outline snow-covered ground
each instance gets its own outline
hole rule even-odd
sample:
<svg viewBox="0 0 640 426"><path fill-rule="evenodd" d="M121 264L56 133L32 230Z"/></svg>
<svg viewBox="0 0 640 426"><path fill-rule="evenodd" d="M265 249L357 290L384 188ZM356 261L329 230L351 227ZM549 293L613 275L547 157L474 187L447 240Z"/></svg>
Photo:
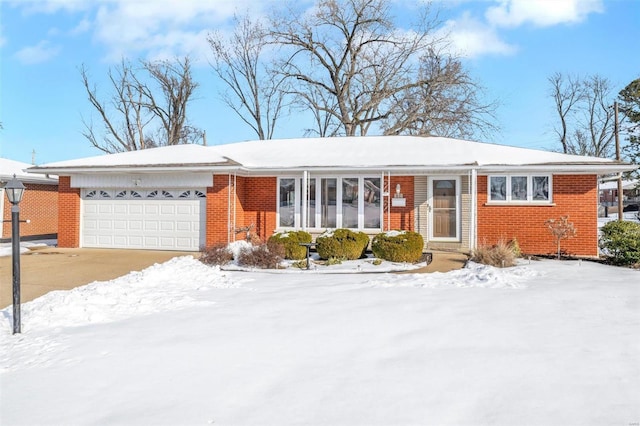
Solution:
<svg viewBox="0 0 640 426"><path fill-rule="evenodd" d="M627 425L640 423L640 271L587 262L544 260L501 270L470 263L467 268L449 273L417 274L322 274L315 271L287 274L218 270L186 256L107 282L97 282L69 291L53 292L23 305L23 334L11 335L11 307L0 311L0 425L112 424L117 425L239 425L329 424L334 425Z"/></svg>

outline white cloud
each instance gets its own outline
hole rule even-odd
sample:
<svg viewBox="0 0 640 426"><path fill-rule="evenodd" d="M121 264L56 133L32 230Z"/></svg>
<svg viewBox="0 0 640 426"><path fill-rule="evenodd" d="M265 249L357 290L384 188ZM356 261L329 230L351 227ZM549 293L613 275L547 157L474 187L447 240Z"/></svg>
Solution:
<svg viewBox="0 0 640 426"><path fill-rule="evenodd" d="M271 3L278 0L267 0L259 2L251 0L54 0L22 0L13 4L21 8L26 13L59 13L82 14L82 19L66 32L73 36L90 30L94 42L105 47L107 61L119 61L122 56L162 57L189 54L193 55L196 61L208 51L206 36L208 31L223 26L234 13L247 11L258 14L267 9Z"/></svg>
<svg viewBox="0 0 640 426"><path fill-rule="evenodd" d="M516 27L528 23L542 27L568 23L576 23L585 20L590 13L599 13L603 11L603 7L602 0L498 0L499 4L488 8L485 14L486 19L490 24L502 27Z"/></svg>
<svg viewBox="0 0 640 426"><path fill-rule="evenodd" d="M42 40L37 45L25 47L15 53L15 57L24 64L30 65L45 62L58 55L61 50L59 46L52 45L48 40Z"/></svg>
<svg viewBox="0 0 640 426"><path fill-rule="evenodd" d="M460 19L446 21L441 31L453 44L453 51L457 54L466 57L477 57L483 55L511 55L517 51L517 47L509 44L501 40L494 27L489 26L473 18L468 13L464 13Z"/></svg>
<svg viewBox="0 0 640 426"><path fill-rule="evenodd" d="M241 12L250 5L251 0L233 1L226 0L192 1L157 0L151 1L135 1L120 0L102 3L96 13L94 39L107 47L108 51L107 56L108 60L119 60L120 56L132 54L153 57L161 57L190 54L197 60L208 52L206 37L208 31L224 25L229 18L237 11ZM253 5L253 12L261 9Z"/></svg>
<svg viewBox="0 0 640 426"><path fill-rule="evenodd" d="M69 31L70 36L71 35L78 35L86 32L90 30L92 25L91 21L87 18L83 18L74 28Z"/></svg>

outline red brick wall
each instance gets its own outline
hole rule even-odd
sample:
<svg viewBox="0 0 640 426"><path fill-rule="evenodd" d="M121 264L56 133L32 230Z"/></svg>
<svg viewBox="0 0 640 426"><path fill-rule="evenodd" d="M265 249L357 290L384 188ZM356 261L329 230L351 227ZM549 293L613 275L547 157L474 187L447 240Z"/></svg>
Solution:
<svg viewBox="0 0 640 426"><path fill-rule="evenodd" d="M70 176L59 176L58 203L58 246L68 248L79 247L80 235L80 188L70 188Z"/></svg>
<svg viewBox="0 0 640 426"><path fill-rule="evenodd" d="M224 243L244 238L245 234L241 232L237 234L232 229L229 233L229 226L233 226L234 214L233 210L235 206L235 228L240 228L254 224L253 232L264 242L272 234L276 227L276 210L277 178L273 177L257 177L253 178L239 176L235 177L224 174L225 175L213 175L213 187L207 189L207 211L206 242L207 246L217 243ZM229 214L229 197L231 193L231 214ZM235 192L232 188L235 183Z"/></svg>
<svg viewBox="0 0 640 426"><path fill-rule="evenodd" d="M478 219L477 224L478 244L495 244L499 239L509 240L516 238L524 254L546 254L555 253L556 247L553 238L544 223L546 219L558 219L562 216L569 216L569 221L573 223L577 231L576 237L562 241L561 248L569 254L583 256L597 256L597 175L553 175L553 206L520 205L516 206L487 205L487 176L478 176Z"/></svg>
<svg viewBox="0 0 640 426"><path fill-rule="evenodd" d="M385 206L382 228L385 230L400 230L413 231L415 223L414 198L414 176L391 176L389 189L391 198L395 195L396 184L401 184L401 191L406 200L406 207L395 207L387 205L387 197L384 198ZM388 220L390 214L390 228L388 227L389 221Z"/></svg>
<svg viewBox="0 0 640 426"><path fill-rule="evenodd" d="M25 183L25 190L22 201L19 205L20 209L20 220L30 220L30 223L20 223L20 237L57 234L58 223L57 185ZM6 199L6 195L2 193L4 200L3 220L11 221L11 203ZM11 222L4 222L2 228L2 234L0 238L11 238Z"/></svg>
<svg viewBox="0 0 640 426"><path fill-rule="evenodd" d="M262 241L266 241L274 232L277 226L276 219L277 197L277 177L264 177L242 178L238 177L239 203L243 212L242 223L237 215L236 226L247 226L253 224L255 225L254 232ZM239 234L238 237L243 238L244 234Z"/></svg>

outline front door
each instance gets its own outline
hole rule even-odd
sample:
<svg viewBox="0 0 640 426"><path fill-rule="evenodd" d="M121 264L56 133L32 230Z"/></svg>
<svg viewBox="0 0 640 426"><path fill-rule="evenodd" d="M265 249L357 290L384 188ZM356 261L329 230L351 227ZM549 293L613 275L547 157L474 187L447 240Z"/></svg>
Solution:
<svg viewBox="0 0 640 426"><path fill-rule="evenodd" d="M460 181L459 177L435 177L429 179L429 234L430 240L437 241L459 241L460 203Z"/></svg>

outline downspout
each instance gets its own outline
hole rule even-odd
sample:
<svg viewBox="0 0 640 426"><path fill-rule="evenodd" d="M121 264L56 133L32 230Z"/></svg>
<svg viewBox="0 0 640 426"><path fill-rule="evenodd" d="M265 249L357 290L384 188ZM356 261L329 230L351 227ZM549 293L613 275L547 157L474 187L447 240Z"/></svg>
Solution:
<svg viewBox="0 0 640 426"><path fill-rule="evenodd" d="M309 203L308 196L308 171L304 169L303 173L301 193L302 200L301 204L302 208L301 213L301 229L306 232L307 226L308 218L307 218L308 204Z"/></svg>

